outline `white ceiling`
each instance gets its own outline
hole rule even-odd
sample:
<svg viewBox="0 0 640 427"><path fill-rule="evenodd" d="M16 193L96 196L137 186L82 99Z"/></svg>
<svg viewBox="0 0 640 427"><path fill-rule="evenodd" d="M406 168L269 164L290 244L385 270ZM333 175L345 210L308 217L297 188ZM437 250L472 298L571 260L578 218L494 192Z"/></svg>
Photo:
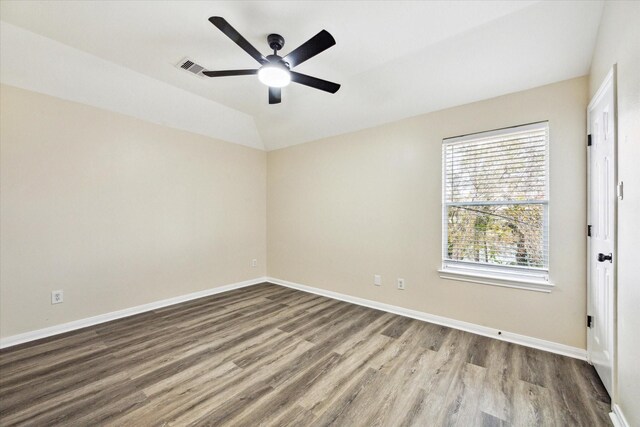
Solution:
<svg viewBox="0 0 640 427"><path fill-rule="evenodd" d="M159 123L258 148L275 149L372 126L399 119L588 74L602 7L601 1L423 1L295 1L23 1L3 0L0 5L2 23L0 78L2 82L109 109ZM342 84L340 91L333 95L295 84L283 89L283 104L268 105L267 90L254 76L203 79L176 68L175 64L186 56L210 69L257 68L257 63L206 20L213 15L222 16L261 52L269 53L265 35L276 32L285 37L284 55L324 28L337 40L337 45L297 67L297 71Z"/></svg>

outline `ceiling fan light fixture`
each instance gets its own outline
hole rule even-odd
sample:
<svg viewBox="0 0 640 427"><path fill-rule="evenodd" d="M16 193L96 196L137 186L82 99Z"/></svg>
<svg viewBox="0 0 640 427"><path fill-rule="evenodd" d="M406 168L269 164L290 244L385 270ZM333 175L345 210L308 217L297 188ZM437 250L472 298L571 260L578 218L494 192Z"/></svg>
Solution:
<svg viewBox="0 0 640 427"><path fill-rule="evenodd" d="M330 93L335 93L340 89L340 85L335 83L296 72L290 70L336 44L335 39L324 29L282 58L278 53L284 45L284 38L278 34L269 34L266 39L274 54L265 57L222 17L218 16L211 16L209 21L261 65L260 69L241 69L216 71L206 70L201 73L208 77L240 76L247 75L258 75L259 81L268 86L269 104L277 104L281 102L282 88L292 82Z"/></svg>
<svg viewBox="0 0 640 427"><path fill-rule="evenodd" d="M287 86L291 81L291 75L289 70L284 64L268 63L261 67L258 72L258 77L261 82L267 86L279 88Z"/></svg>

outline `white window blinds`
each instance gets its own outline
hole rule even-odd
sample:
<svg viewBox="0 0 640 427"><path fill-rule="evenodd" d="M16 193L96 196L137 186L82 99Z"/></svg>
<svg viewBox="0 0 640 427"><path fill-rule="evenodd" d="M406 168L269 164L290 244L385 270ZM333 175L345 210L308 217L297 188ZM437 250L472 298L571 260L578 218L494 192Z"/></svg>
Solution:
<svg viewBox="0 0 640 427"><path fill-rule="evenodd" d="M443 269L473 274L488 274L500 277L512 277L548 281L548 123L544 122L453 138L445 139L443 145Z"/></svg>

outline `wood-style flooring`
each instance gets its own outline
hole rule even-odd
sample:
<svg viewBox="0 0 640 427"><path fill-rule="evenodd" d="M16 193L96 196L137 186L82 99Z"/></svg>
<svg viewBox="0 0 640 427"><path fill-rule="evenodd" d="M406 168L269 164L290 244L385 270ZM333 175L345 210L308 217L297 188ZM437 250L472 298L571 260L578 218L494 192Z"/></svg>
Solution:
<svg viewBox="0 0 640 427"><path fill-rule="evenodd" d="M599 426L610 425L608 414L611 401L591 366L585 362L270 284L262 284L176 305L0 351L0 425L129 426L260 426Z"/></svg>

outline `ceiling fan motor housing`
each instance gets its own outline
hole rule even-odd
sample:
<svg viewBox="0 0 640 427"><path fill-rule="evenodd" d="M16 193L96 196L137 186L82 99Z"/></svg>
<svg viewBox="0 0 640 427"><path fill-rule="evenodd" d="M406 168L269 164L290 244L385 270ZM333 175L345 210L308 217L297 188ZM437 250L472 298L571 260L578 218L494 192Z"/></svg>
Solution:
<svg viewBox="0 0 640 427"><path fill-rule="evenodd" d="M269 64L276 65L278 65L287 69L288 70L290 69L290 65L286 62L283 59L283 58L277 55L267 55L266 58Z"/></svg>
<svg viewBox="0 0 640 427"><path fill-rule="evenodd" d="M281 35L277 34L269 34L267 38L268 43L271 49L275 51L279 51L284 45L284 39Z"/></svg>

